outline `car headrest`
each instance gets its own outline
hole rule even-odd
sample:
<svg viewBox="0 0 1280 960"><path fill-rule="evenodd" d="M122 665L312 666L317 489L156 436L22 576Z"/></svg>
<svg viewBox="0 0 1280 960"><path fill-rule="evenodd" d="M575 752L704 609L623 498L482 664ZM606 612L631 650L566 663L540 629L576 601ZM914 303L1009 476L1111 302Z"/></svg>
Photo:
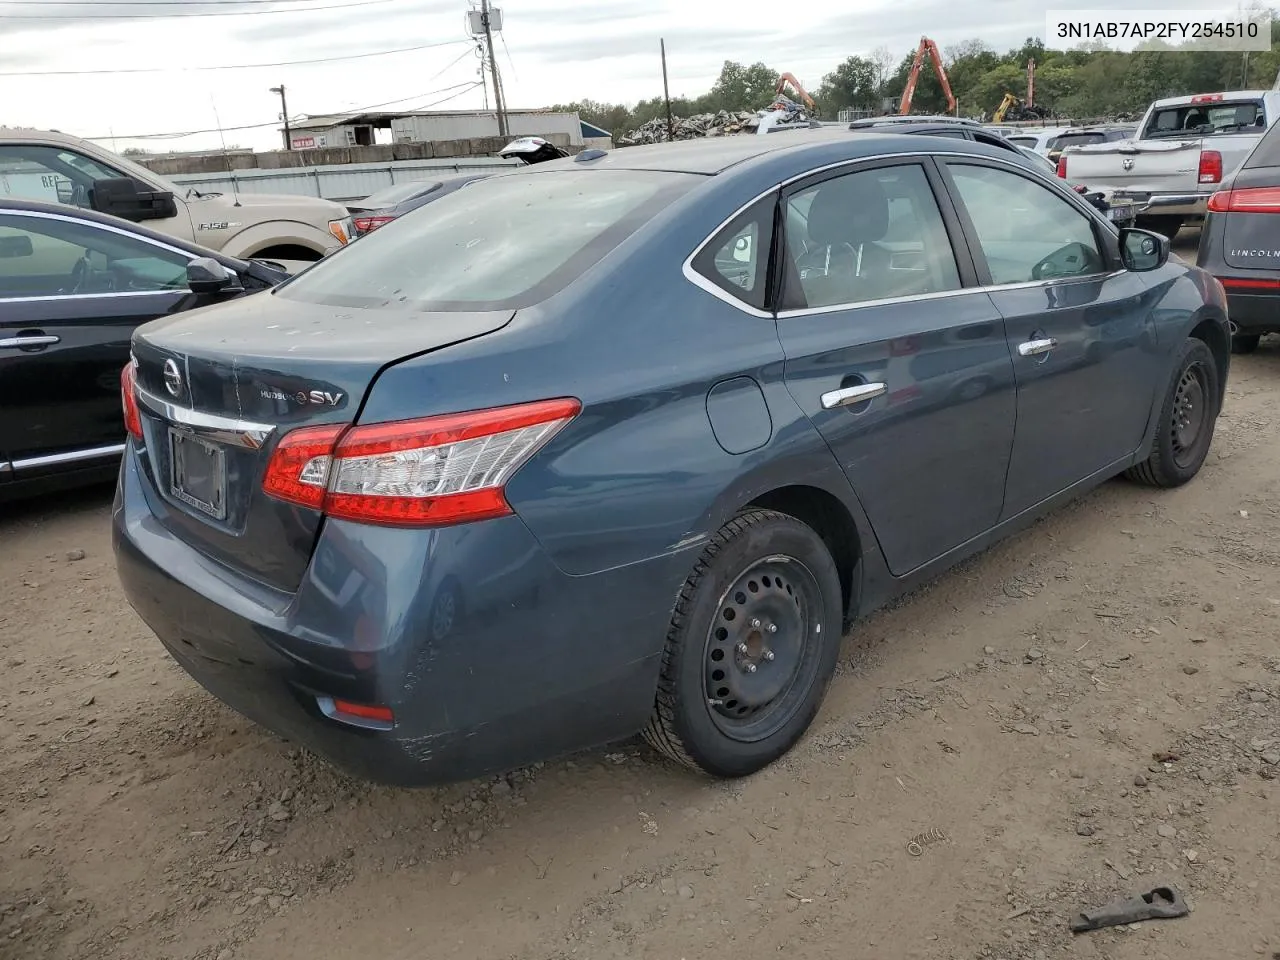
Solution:
<svg viewBox="0 0 1280 960"><path fill-rule="evenodd" d="M809 209L808 232L810 240L820 246L847 243L855 247L861 243L879 241L887 233L889 221L888 199L879 181L869 172L838 177L821 186L814 197Z"/></svg>

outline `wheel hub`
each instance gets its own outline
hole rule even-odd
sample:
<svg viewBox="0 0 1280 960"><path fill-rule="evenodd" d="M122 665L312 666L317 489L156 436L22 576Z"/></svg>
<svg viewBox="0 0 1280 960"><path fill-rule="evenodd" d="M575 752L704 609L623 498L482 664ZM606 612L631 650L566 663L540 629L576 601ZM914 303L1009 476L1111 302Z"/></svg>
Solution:
<svg viewBox="0 0 1280 960"><path fill-rule="evenodd" d="M722 600L708 640L705 673L708 706L718 715L735 720L746 720L776 700L794 681L807 641L807 619L802 593L783 563L763 562L748 569L729 589Z"/></svg>
<svg viewBox="0 0 1280 960"><path fill-rule="evenodd" d="M1199 437L1206 418L1207 398L1198 365L1185 370L1179 381L1174 399L1171 424L1175 457L1180 459L1190 455Z"/></svg>

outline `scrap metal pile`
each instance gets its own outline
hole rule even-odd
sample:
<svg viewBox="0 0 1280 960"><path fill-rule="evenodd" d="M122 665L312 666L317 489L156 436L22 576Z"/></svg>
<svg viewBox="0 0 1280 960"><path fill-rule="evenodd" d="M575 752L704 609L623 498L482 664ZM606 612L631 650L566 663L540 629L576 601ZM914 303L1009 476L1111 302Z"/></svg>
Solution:
<svg viewBox="0 0 1280 960"><path fill-rule="evenodd" d="M685 118L673 118L673 138L670 134L665 116L652 119L616 140L618 147L665 142L670 139L684 140L744 133L756 133L762 120L771 117L773 126L809 126L813 123L802 106L785 97L778 97L771 105L769 110L756 112L742 111L722 111L695 115Z"/></svg>

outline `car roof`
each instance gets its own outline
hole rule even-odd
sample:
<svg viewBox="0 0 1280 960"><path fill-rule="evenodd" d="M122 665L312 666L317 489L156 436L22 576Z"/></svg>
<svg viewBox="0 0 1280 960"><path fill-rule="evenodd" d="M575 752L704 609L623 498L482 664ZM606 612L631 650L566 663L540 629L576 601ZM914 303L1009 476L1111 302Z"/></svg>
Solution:
<svg viewBox="0 0 1280 960"><path fill-rule="evenodd" d="M555 160L533 166L520 173L537 173L569 170L581 165L602 169L666 172L713 176L739 165L770 155L788 154L793 156L810 149L822 151L825 156L837 151L843 159L855 160L861 157L885 154L921 152L921 137L916 133L887 130L859 130L857 135L842 127L804 128L772 135L742 134L617 148L587 162L574 158ZM945 149L990 156L997 148L961 139L947 139ZM846 148L838 151L831 149L842 145Z"/></svg>
<svg viewBox="0 0 1280 960"><path fill-rule="evenodd" d="M158 231L153 230L136 223L88 209L56 203L8 198L0 198L0 215L12 211L49 214L115 228L183 251L197 257L211 257L227 264L243 264L243 261Z"/></svg>

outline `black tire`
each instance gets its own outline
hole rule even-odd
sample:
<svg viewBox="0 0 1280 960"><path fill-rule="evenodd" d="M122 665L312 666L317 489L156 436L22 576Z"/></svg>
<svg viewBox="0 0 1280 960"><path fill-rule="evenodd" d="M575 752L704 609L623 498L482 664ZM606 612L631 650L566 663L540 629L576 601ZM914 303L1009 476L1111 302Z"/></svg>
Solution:
<svg viewBox="0 0 1280 960"><path fill-rule="evenodd" d="M753 509L736 516L718 531L700 557L679 595L668 633L652 717L643 735L652 746L677 762L715 777L732 778L753 774L790 750L809 727L824 697L838 659L843 618L841 587L835 563L821 538L805 523L777 511Z"/></svg>
<svg viewBox="0 0 1280 960"><path fill-rule="evenodd" d="M1153 216L1139 216L1136 220L1136 224L1139 228L1152 231L1163 235L1172 241L1182 228L1184 221L1182 217L1167 215L1157 215Z"/></svg>
<svg viewBox="0 0 1280 960"><path fill-rule="evenodd" d="M1261 336L1256 334L1251 335L1241 334L1234 334L1231 339L1231 352L1234 354L1251 354L1258 348Z"/></svg>
<svg viewBox="0 0 1280 960"><path fill-rule="evenodd" d="M1219 370L1211 351L1203 341L1189 337L1183 344L1162 406L1152 451L1147 459L1126 471L1125 476L1134 481L1151 486L1170 488L1185 484L1197 474L1209 450L1219 409L1221 392Z"/></svg>

